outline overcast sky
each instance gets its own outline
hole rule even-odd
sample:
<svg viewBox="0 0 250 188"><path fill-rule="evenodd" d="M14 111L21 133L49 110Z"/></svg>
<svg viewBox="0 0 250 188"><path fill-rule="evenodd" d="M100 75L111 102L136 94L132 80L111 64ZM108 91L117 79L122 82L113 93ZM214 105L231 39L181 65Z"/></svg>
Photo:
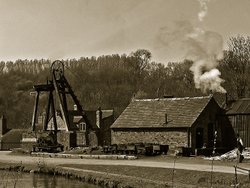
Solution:
<svg viewBox="0 0 250 188"><path fill-rule="evenodd" d="M249 35L250 31L250 0L210 0L207 4L206 15L202 21L199 21L198 14L202 8L198 0L0 0L0 60L9 60L39 58L61 59L66 58L78 58L82 56L96 56L109 54L124 53L128 54L137 49L148 49L152 54L152 59L159 62L178 61L185 58L185 50L182 45L180 37L180 31L189 26L206 30L213 31L221 35L224 41L224 49L227 45L226 42L230 36L243 35Z"/></svg>

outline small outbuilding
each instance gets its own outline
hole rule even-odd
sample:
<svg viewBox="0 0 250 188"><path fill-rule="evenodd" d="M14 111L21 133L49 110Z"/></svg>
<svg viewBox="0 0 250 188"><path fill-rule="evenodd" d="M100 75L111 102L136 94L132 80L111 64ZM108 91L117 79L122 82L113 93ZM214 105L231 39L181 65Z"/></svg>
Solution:
<svg viewBox="0 0 250 188"><path fill-rule="evenodd" d="M28 131L27 129L11 129L0 138L0 150L10 150L16 148L21 148L22 146L21 139L22 141L22 135Z"/></svg>
<svg viewBox="0 0 250 188"><path fill-rule="evenodd" d="M208 96L200 97L169 98L133 100L124 111L116 120L111 127L111 140L112 144L126 144L145 143L143 144L152 143L169 145L170 149L183 147L187 148L191 148L192 152L194 153L196 149L204 147L211 148L213 147L215 131L217 132L216 143L216 148L232 148L234 144L232 137L234 134L233 130L230 124L224 116L224 111L218 104L212 95Z"/></svg>
<svg viewBox="0 0 250 188"><path fill-rule="evenodd" d="M250 98L244 98L240 99L231 101L228 101L226 114L231 123L235 133L239 133L243 141L245 147L250 147Z"/></svg>

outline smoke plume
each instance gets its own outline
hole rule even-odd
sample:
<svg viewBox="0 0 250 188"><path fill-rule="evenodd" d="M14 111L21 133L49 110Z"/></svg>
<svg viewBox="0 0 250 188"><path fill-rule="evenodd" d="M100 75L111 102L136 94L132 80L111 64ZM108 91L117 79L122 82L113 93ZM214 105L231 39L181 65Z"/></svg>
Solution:
<svg viewBox="0 0 250 188"><path fill-rule="evenodd" d="M200 22L201 21L202 22L204 18L207 14L208 9L207 5L209 1L210 0L197 0L199 1L201 10L200 11L198 14L198 18Z"/></svg>
<svg viewBox="0 0 250 188"><path fill-rule="evenodd" d="M187 54L187 58L192 60L194 62L190 69L194 75L194 79L195 87L202 90L204 93L208 91L224 93L226 92L224 88L220 85L225 81L220 78L221 72L216 68L218 65L218 60L223 59L223 40L220 34L210 31L205 31L200 29L195 32L188 35L187 36L186 44L188 49Z"/></svg>
<svg viewBox="0 0 250 188"><path fill-rule="evenodd" d="M186 43L188 51L187 56L190 59L194 61L194 62L190 69L193 72L194 76L195 87L202 90L204 92L210 91L215 92L225 93L227 91L220 85L225 81L220 78L221 72L216 68L218 65L218 61L223 58L223 40L221 35L215 32L211 31L205 31L201 28L195 28L193 32L186 35L187 37ZM201 23L208 12L207 2L208 4L209 0L199 0L200 4L200 10L198 14L198 18Z"/></svg>
<svg viewBox="0 0 250 188"><path fill-rule="evenodd" d="M205 17L208 15L208 4L209 0L198 0L200 7L197 17L198 21L199 21L196 27L190 22L186 20L177 21L160 28L158 34L156 38L158 44L167 48L173 48L177 46L176 51L178 49L181 53L185 54L183 58L192 60L194 62L190 69L194 76L195 87L205 93L208 92L217 92L224 93L227 91L220 85L225 81L220 78L221 74L219 70L216 68L218 65L218 61L223 58L223 39L221 35L213 31L207 31L201 27Z"/></svg>

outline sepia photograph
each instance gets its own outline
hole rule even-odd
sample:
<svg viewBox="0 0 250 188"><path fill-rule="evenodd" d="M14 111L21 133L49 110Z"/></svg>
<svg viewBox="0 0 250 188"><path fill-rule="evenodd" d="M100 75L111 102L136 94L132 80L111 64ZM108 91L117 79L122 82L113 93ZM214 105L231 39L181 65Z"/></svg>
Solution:
<svg viewBox="0 0 250 188"><path fill-rule="evenodd" d="M0 0L0 188L228 188L246 188L250 187L250 7L250 0L19 0Z"/></svg>

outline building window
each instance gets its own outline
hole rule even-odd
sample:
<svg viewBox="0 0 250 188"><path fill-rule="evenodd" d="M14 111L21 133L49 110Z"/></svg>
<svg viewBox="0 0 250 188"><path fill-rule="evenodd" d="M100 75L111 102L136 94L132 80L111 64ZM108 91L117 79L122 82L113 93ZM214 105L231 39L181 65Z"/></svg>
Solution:
<svg viewBox="0 0 250 188"><path fill-rule="evenodd" d="M86 129L86 123L82 122L79 124L78 123L78 127L80 131L85 131Z"/></svg>

